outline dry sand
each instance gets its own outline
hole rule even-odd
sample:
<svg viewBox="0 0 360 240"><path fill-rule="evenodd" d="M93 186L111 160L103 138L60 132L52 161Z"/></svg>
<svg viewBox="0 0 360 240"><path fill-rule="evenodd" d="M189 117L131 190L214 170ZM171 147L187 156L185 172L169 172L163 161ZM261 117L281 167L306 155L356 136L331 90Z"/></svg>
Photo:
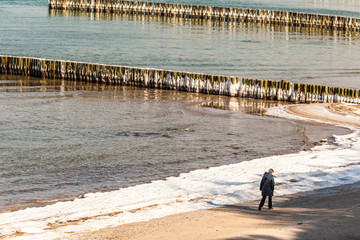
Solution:
<svg viewBox="0 0 360 240"><path fill-rule="evenodd" d="M360 239L360 182L354 184L285 196L274 197L274 210L268 210L265 206L261 212L257 209L259 201L242 203L237 205L232 205L216 208L168 216L163 218L104 229L79 236L74 236L74 239L95 239L99 240L120 239L131 239L135 240L142 239L152 240L159 239L222 239L227 240L234 239L267 239L271 240L286 239ZM291 113L310 118L315 118L335 124L344 123L355 126L360 128L360 107L355 105L331 104L311 104L307 105L297 105L289 107L287 111Z"/></svg>

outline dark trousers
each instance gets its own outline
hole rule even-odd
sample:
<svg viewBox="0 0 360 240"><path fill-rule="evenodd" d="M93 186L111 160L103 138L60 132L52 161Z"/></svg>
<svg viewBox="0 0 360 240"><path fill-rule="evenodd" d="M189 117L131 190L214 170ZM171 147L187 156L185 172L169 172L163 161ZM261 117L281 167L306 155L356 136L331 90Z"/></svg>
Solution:
<svg viewBox="0 0 360 240"><path fill-rule="evenodd" d="M264 206L266 198L266 196L263 196L263 197L260 203L259 208L262 208ZM272 208L272 197L270 196L268 196L268 207L271 208Z"/></svg>

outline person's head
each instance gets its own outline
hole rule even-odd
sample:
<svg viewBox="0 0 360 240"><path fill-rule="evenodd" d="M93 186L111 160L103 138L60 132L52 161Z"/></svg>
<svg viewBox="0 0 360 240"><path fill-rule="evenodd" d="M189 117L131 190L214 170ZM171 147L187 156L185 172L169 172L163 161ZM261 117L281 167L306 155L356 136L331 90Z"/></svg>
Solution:
<svg viewBox="0 0 360 240"><path fill-rule="evenodd" d="M274 171L271 167L271 170L270 168L268 172L271 174L273 174Z"/></svg>

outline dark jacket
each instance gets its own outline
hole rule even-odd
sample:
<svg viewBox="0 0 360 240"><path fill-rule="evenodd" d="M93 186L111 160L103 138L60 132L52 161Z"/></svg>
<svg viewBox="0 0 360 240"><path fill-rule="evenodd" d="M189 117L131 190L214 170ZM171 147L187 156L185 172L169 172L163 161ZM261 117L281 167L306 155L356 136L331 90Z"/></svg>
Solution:
<svg viewBox="0 0 360 240"><path fill-rule="evenodd" d="M260 189L262 192L262 196L273 196L274 186L275 184L273 176L269 172L265 172L261 181L260 188Z"/></svg>

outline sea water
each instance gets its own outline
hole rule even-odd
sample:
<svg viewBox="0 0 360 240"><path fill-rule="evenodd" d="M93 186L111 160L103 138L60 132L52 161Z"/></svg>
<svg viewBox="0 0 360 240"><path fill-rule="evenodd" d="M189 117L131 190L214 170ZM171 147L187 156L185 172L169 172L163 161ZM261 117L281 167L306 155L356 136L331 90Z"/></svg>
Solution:
<svg viewBox="0 0 360 240"><path fill-rule="evenodd" d="M1 136L0 149L1 164L0 179L0 212L12 208L34 206L58 199L77 197L88 192L108 191L178 175L196 169L224 165L287 152L297 151L335 133L342 133L347 131L328 126L315 126L259 116L266 107L279 105L279 102L267 102L200 94L119 86L105 86L96 84L15 76L0 76L0 132Z"/></svg>
<svg viewBox="0 0 360 240"><path fill-rule="evenodd" d="M144 67L200 73L263 79L282 80L304 83L351 88L358 88L360 84L360 72L358 66L360 60L359 33L347 33L321 29L295 28L290 27L240 23L227 23L220 21L213 21L133 15L126 15L61 11L48 11L46 1L8 1L0 0L0 54L57 59L139 67ZM334 1L341 6L349 6L349 11L360 14L358 3L347 5ZM244 1L244 7L256 7L252 1ZM296 2L300 10L304 10L300 0ZM288 1L276 1L278 6L281 2L288 6ZM272 4L265 3L264 9ZM342 14L334 9L334 14ZM240 7L240 3L233 4ZM218 1L219 4L226 1Z"/></svg>

